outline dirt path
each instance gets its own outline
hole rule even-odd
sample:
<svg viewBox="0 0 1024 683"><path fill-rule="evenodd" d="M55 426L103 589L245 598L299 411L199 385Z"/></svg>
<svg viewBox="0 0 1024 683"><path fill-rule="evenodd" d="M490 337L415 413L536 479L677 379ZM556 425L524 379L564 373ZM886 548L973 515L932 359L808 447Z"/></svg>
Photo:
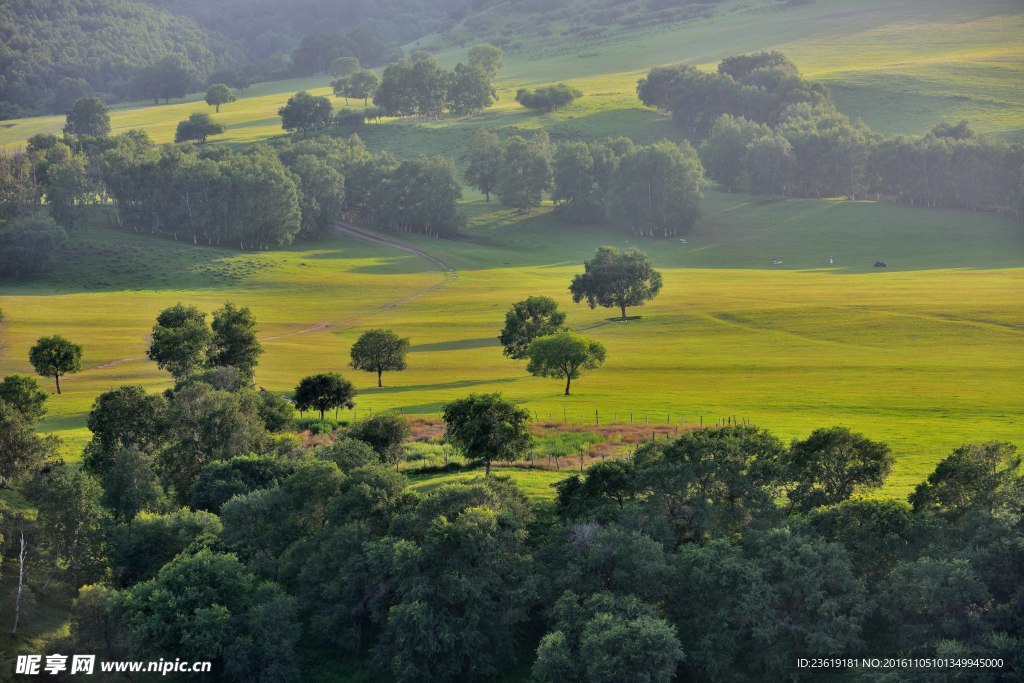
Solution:
<svg viewBox="0 0 1024 683"><path fill-rule="evenodd" d="M260 338L264 342L273 341L305 334L333 327L341 327L356 322L361 319L383 311L390 310L402 303L413 300L442 288L455 281L459 275L454 269L438 259L415 247L395 242L348 223L340 223L332 229L336 235L360 239L415 255L425 259L438 267L444 275L443 281L410 295L386 303L371 311L333 323L327 322L320 322L294 332ZM86 370L102 370L129 362L146 360L145 356L111 360L92 367Z"/></svg>

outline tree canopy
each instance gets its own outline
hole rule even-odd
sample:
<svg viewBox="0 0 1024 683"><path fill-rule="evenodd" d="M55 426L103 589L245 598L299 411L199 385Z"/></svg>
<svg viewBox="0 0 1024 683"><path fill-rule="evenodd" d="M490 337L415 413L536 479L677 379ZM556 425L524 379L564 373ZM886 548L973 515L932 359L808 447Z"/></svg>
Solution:
<svg viewBox="0 0 1024 683"><path fill-rule="evenodd" d="M58 395L61 394L60 377L64 375L79 372L82 368L83 347L58 335L39 338L36 343L29 351L29 360L36 372L41 376L54 378Z"/></svg>
<svg viewBox="0 0 1024 683"><path fill-rule="evenodd" d="M350 353L351 357L350 364L354 369L377 373L378 387L382 387L382 376L384 371L401 371L407 368L406 356L410 343L408 338L399 338L392 330L372 329L363 333L353 346Z"/></svg>
<svg viewBox="0 0 1024 683"><path fill-rule="evenodd" d="M568 330L562 330L553 334L539 337L533 340L526 349L526 354L529 359L527 370L536 376L566 379L564 395L569 396L571 381L580 377L582 370L594 369L603 365L606 359L606 350L603 344L587 337Z"/></svg>
<svg viewBox="0 0 1024 683"><path fill-rule="evenodd" d="M662 281L660 273L653 268L646 254L633 247L621 251L615 247L603 246L598 249L593 259L584 263L584 273L575 276L569 288L575 304L585 300L592 309L598 306L609 308L616 307L621 310L621 320L626 320L626 307L639 306L655 297L661 291Z"/></svg>

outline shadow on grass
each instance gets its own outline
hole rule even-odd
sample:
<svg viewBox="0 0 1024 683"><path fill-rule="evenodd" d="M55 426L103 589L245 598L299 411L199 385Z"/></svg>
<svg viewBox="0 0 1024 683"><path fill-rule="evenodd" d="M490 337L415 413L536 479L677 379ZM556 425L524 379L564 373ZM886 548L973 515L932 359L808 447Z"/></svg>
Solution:
<svg viewBox="0 0 1024 683"><path fill-rule="evenodd" d="M408 349L412 352L426 352L439 351L462 350L499 346L499 340L495 337L480 338L456 340L427 344L413 345Z"/></svg>
<svg viewBox="0 0 1024 683"><path fill-rule="evenodd" d="M486 380L466 380L443 383L420 385L390 386L368 388L370 389L360 390L360 395L365 396L371 396L381 394L399 393L408 391L431 390L463 388L491 384L499 384L513 382L519 378L513 377L505 378Z"/></svg>

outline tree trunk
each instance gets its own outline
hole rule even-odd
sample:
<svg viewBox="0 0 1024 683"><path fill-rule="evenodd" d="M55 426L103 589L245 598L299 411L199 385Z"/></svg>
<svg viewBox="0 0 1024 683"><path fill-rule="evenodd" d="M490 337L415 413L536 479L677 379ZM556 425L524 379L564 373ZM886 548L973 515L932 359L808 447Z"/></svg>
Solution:
<svg viewBox="0 0 1024 683"><path fill-rule="evenodd" d="M58 395L62 394L61 393L61 390L59 380L59 374L55 374L55 377L56 387Z"/></svg>
<svg viewBox="0 0 1024 683"><path fill-rule="evenodd" d="M624 305L620 305L621 311L621 318L623 321L627 320L626 310L626 306Z"/></svg>
<svg viewBox="0 0 1024 683"><path fill-rule="evenodd" d="M567 380L565 388L564 395L566 396L570 395L570 386L571 380L567 375Z"/></svg>
<svg viewBox="0 0 1024 683"><path fill-rule="evenodd" d="M378 388L382 387L382 370L378 370Z"/></svg>
<svg viewBox="0 0 1024 683"><path fill-rule="evenodd" d="M488 458L485 462L485 476L489 476L490 474L490 468L491 462Z"/></svg>
<svg viewBox="0 0 1024 683"><path fill-rule="evenodd" d="M20 535L20 549L18 555L18 562L19 566L18 573L18 586L16 594L14 622L12 631L12 635L16 635L21 613L21 600L24 583L25 563L27 555L27 544L24 535L24 530L22 529Z"/></svg>

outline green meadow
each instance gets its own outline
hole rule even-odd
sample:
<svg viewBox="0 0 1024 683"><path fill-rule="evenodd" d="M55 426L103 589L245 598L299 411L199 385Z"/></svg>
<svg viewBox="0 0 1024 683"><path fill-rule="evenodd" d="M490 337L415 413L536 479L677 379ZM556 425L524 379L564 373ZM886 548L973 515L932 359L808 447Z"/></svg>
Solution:
<svg viewBox="0 0 1024 683"><path fill-rule="evenodd" d="M40 335L60 333L85 345L85 371L66 379L42 428L64 438L64 456L74 461L89 436L84 422L95 396L120 384L139 383L156 392L172 384L144 355L156 312L181 300L211 311L227 300L253 308L266 352L257 373L258 385L286 394L305 373L339 369L360 387L357 411L396 409L412 414L437 414L444 402L471 392L500 391L544 419L664 421L712 424L733 415L771 429L786 439L804 436L815 427L840 423L891 444L899 460L884 494L903 497L954 446L969 440L1008 439L1024 445L1024 232L1018 222L994 215L833 200L769 200L708 189L702 219L686 240L635 240L625 225L566 225L546 206L524 217L467 190L463 208L469 223L460 241L387 234L424 250L456 271L447 275L423 257L351 238L330 236L271 252L241 252L202 247L97 227L74 235L50 272L26 283L0 283L0 366L4 372L28 372L27 350ZM555 140L628 135L640 143L680 136L667 116L639 105L634 84L651 65L686 62L709 68L729 54L780 48L811 78L829 85L841 110L885 133L922 133L940 121L967 118L976 130L1015 140L1024 139L1024 18L1016 1L816 2L793 5L727 1L713 17L627 30L585 40L561 38L562 22L518 40L497 80L500 102L477 117L423 122L387 121L357 130L369 147L407 158L430 153L459 158L472 127L489 126L501 134L545 129ZM554 296L569 313L569 324L607 344L608 364L573 383L573 395L565 399L560 382L530 377L522 364L505 359L495 339L509 304L532 293ZM615 312L573 305L566 287L585 259L601 244L640 245L664 273L664 292L627 323L608 320ZM212 144L242 145L282 134L277 109L298 89L328 94L328 77L255 84L217 116L229 129ZM349 347L363 329L386 326L413 340L408 371L386 375L380 390L371 375L346 369ZM157 141L171 141L176 122L206 107L199 94L165 105L139 103L113 108L114 133L142 127ZM564 111L537 115L513 102L517 87L569 81L586 95ZM60 131L62 116L0 122L0 146L18 146L35 133ZM513 470L537 496L558 473ZM466 27L406 47L446 46L470 31ZM506 15L495 14L488 30L505 37L518 30ZM446 65L464 58L467 45L437 53Z"/></svg>
<svg viewBox="0 0 1024 683"><path fill-rule="evenodd" d="M1019 412L1024 393L1024 239L1018 223L995 215L831 200L767 200L710 190L704 202L705 216L686 240L641 240L664 276L664 292L625 323L608 319L615 312L572 304L566 285L598 244L633 245L634 237L622 226L569 226L544 208L525 218L479 199L465 203L470 222L462 241L387 234L388 239L415 245L456 270L447 275L423 257L348 237L331 237L273 252L237 253L100 229L77 234L55 269L31 283L3 286L3 371L31 372L26 350L42 334L62 333L86 346L85 371L64 380L65 393L50 400L51 415L41 427L64 438L67 458L74 459L89 436L84 420L97 393L122 384L139 383L156 392L172 384L145 356L147 334L161 308L184 300L209 311L228 300L253 308L266 351L255 380L269 390L287 393L304 374L330 369L342 372L359 387L356 415L392 408L410 414L438 414L444 402L474 392L500 391L544 420L601 421L713 422L733 416L771 429L786 439L803 436L817 426L841 424L890 443L899 459L886 494L903 496L954 446L970 440L1003 439L1024 443ZM552 295L569 314L569 324L607 344L607 365L573 383L573 395L564 398L561 382L528 376L522 363L504 358L495 338L510 303L531 294ZM413 340L407 372L386 374L383 389L375 387L375 376L347 369L348 350L362 330L388 327ZM543 491L554 473L529 474L532 487Z"/></svg>

